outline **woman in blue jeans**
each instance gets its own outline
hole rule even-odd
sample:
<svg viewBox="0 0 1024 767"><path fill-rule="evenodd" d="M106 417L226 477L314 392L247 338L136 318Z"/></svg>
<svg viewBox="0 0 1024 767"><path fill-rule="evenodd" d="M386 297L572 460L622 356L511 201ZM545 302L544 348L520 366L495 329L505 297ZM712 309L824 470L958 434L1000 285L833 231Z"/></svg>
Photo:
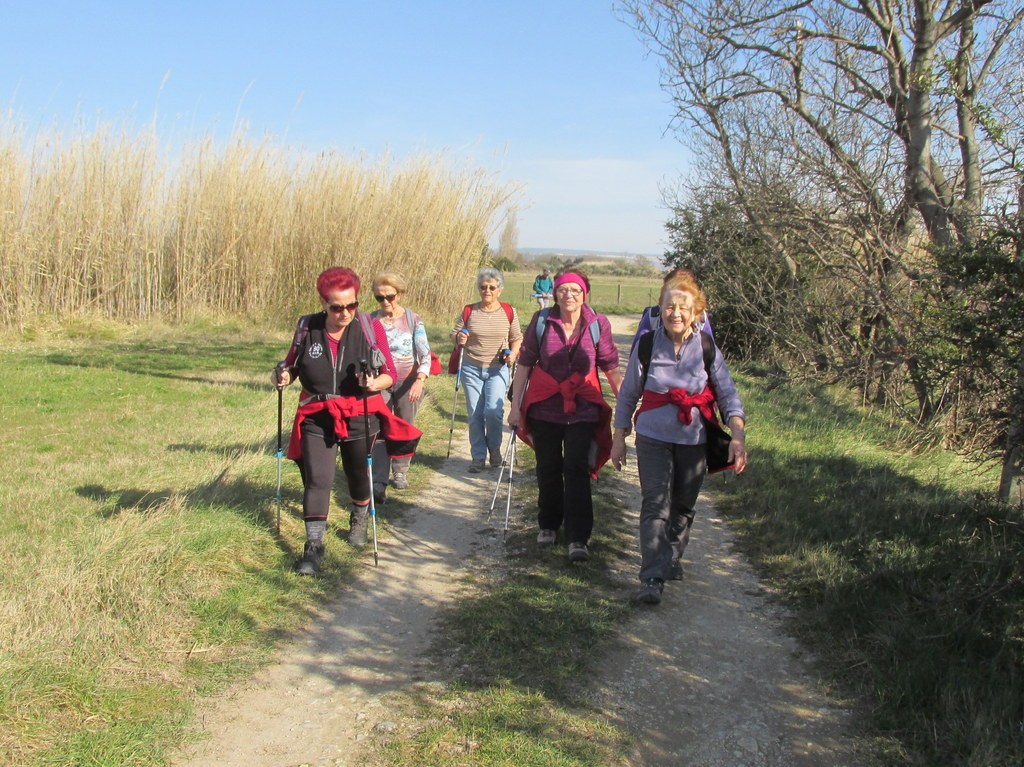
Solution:
<svg viewBox="0 0 1024 767"><path fill-rule="evenodd" d="M502 272L486 266L478 272L476 282L481 297L480 301L465 307L451 334L454 342L461 346L462 361L461 380L465 393L471 456L469 472L478 473L484 470L488 456L492 467L500 465L505 399L509 384L509 369L518 356L523 337L516 309L500 300L504 282Z"/></svg>

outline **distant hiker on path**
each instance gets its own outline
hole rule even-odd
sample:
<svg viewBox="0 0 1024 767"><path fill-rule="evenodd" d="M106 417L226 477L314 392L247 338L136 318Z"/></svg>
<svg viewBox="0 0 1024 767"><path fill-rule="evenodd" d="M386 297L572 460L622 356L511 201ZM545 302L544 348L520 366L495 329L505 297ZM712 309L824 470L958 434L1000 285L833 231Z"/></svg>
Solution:
<svg viewBox="0 0 1024 767"><path fill-rule="evenodd" d="M585 275L571 270L554 279L555 308L536 311L527 329L513 383L513 393L508 422L525 442L535 449L538 490L538 545L553 545L563 524L570 562L589 559L588 546L594 523L591 481L608 458L611 447L611 409L604 401L597 371L603 371L615 395L620 390L619 355L608 319L585 303L591 287Z"/></svg>
<svg viewBox="0 0 1024 767"><path fill-rule="evenodd" d="M339 450L351 500L349 543L359 548L367 544L368 509L372 491L367 462L367 445L382 432L392 457L412 456L422 432L390 412L380 393L391 386L397 377L383 325L358 309L359 277L347 267L331 267L320 274L315 284L324 310L299 318L288 356L275 368L272 379L281 388L298 378L302 387L287 456L298 463L304 487L303 508L306 536L303 556L296 569L302 576L318 574L324 552L324 537Z"/></svg>
<svg viewBox="0 0 1024 767"><path fill-rule="evenodd" d="M479 473L485 469L485 459L489 456L492 468L499 466L502 460L501 449L504 415L504 404L509 384L510 368L518 357L523 336L517 312L512 305L499 301L505 280L498 269L486 267L479 270L476 281L482 300L473 304L466 305L451 334L453 341L461 347L461 378L465 393L471 456L470 473Z"/></svg>
<svg viewBox="0 0 1024 767"><path fill-rule="evenodd" d="M725 361L710 337L698 330L695 324L706 308L706 298L691 275L679 275L665 282L660 297L661 326L634 345L616 405L611 461L620 470L626 455L625 437L631 432L637 405L635 446L642 494L639 534L642 562L639 577L642 584L634 599L647 604L659 604L666 579L682 580L681 558L688 542L697 499L707 468L709 435L716 418L713 408L716 402L731 431L727 458L738 474L746 468L745 412Z"/></svg>
<svg viewBox="0 0 1024 767"><path fill-rule="evenodd" d="M550 269L545 267L542 272L536 276L532 289L532 295L537 301L540 310L547 308L551 304L552 298L552 292L554 287Z"/></svg>

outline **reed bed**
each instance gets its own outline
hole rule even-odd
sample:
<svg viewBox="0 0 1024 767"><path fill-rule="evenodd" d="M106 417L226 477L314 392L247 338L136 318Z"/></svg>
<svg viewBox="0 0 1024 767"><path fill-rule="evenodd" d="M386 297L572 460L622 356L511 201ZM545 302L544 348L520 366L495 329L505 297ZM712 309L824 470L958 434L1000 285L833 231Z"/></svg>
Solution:
<svg viewBox="0 0 1024 767"><path fill-rule="evenodd" d="M16 127L0 126L0 326L22 329L41 315L62 317L88 315L129 322L155 317L178 321L236 312L252 319L294 314L311 303L315 275L330 265L348 265L365 279L364 300L369 300L369 280L377 272L387 268L406 273L419 310L428 316L453 314L464 298L474 271L486 255L488 238L504 219L517 191L483 170L452 167L445 156L421 156L396 166L390 158L354 160L331 151L308 154L236 133L222 146L204 136L171 157L153 132L130 133L105 127L71 136L55 131L27 140Z"/></svg>

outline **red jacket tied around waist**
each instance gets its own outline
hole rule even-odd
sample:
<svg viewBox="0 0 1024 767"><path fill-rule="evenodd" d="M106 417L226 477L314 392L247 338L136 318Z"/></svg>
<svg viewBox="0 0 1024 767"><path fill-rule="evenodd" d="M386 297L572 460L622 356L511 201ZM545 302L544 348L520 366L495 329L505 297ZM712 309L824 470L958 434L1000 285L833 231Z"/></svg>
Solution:
<svg viewBox="0 0 1024 767"><path fill-rule="evenodd" d="M413 455L422 433L419 429L393 413L378 393L365 399L354 397L338 396L323 400L317 400L301 404L297 409L287 453L289 459L300 461L302 457L300 424L310 415L325 410L333 417L335 435L342 441L348 434L348 418L363 417L364 401L369 415L378 418L389 457L393 458Z"/></svg>
<svg viewBox="0 0 1024 767"><path fill-rule="evenodd" d="M585 377L577 371L560 383L540 367L533 367L528 386L521 402L521 418L516 430L517 436L533 448L533 444L528 431L527 416L530 406L556 395L561 395L563 399L563 411L567 414L576 413L576 399L581 398L598 406L600 411L594 435L596 450L591 452L594 456L591 468L591 476L596 477L600 469L609 458L611 449L611 427L612 410L605 401L601 391L596 369L591 369Z"/></svg>
<svg viewBox="0 0 1024 767"><path fill-rule="evenodd" d="M712 406L715 401L715 396L710 387L706 386L703 391L697 394L691 394L685 389L679 388L671 389L665 393L660 393L644 389L641 403L634 417L634 423L639 414L645 411L669 405L673 405L678 408L677 417L680 422L689 425L692 421L692 408L697 407L702 416L708 421L718 424L717 417Z"/></svg>

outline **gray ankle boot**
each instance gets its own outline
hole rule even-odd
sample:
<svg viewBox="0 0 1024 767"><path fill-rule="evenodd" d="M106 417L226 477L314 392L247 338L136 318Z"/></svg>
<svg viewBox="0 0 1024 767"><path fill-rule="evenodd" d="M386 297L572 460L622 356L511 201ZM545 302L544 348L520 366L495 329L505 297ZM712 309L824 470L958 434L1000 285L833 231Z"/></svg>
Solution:
<svg viewBox="0 0 1024 767"><path fill-rule="evenodd" d="M350 516L350 531L348 540L350 545L360 548L366 545L368 541L368 505L364 506L353 506Z"/></svg>
<svg viewBox="0 0 1024 767"><path fill-rule="evenodd" d="M318 574L321 568L321 561L325 551L324 544L306 541L303 555L297 567L297 573L300 575L310 576Z"/></svg>

